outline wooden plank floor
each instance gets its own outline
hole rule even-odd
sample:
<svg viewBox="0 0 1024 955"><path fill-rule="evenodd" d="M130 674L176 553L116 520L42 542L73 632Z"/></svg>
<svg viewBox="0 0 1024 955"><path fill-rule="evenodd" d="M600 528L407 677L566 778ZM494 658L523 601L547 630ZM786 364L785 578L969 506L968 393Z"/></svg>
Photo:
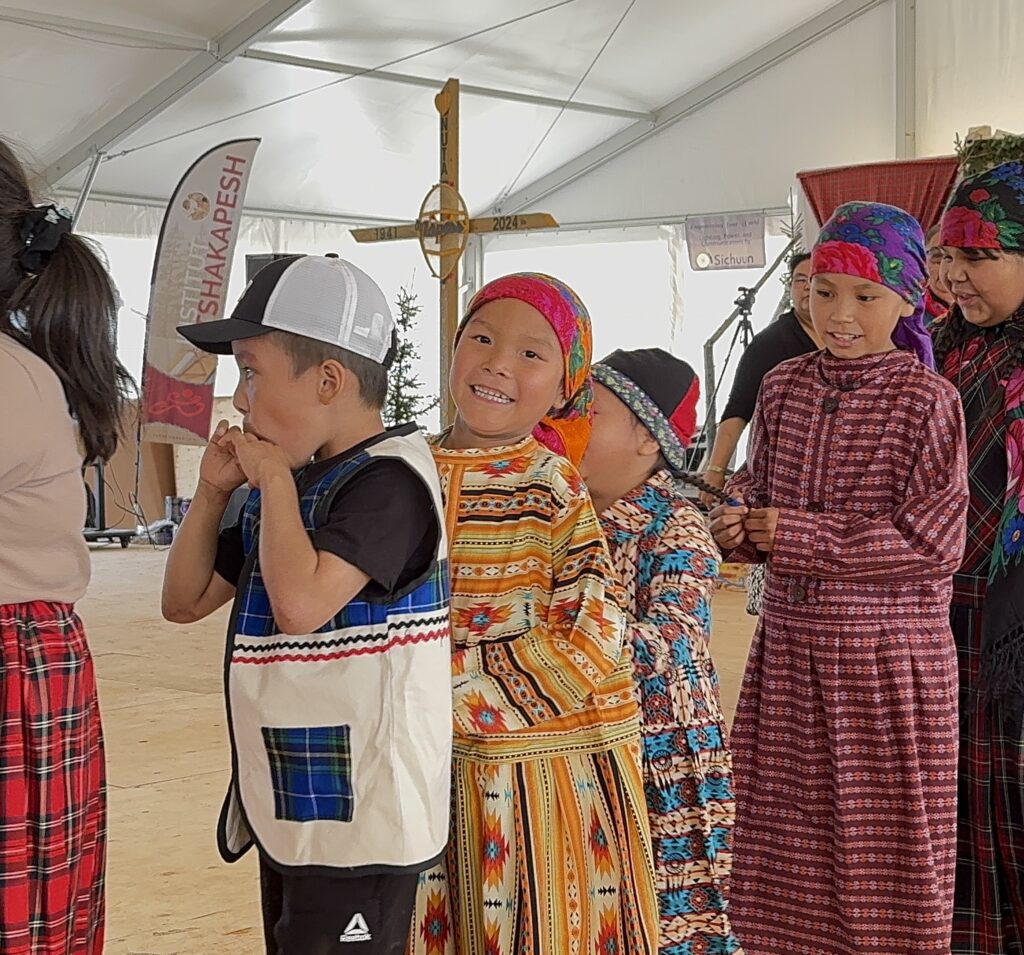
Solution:
<svg viewBox="0 0 1024 955"><path fill-rule="evenodd" d="M158 604L165 552L134 546L127 551L100 547L93 552L93 584L80 606L96 661L107 746L110 814L109 831L107 955L251 955L262 951L256 864L253 854L231 867L220 862L213 834L228 774L222 686L222 655L227 609L193 626L174 626L161 621ZM716 598L713 645L727 714L732 717L753 625L744 612L744 595L724 590Z"/></svg>

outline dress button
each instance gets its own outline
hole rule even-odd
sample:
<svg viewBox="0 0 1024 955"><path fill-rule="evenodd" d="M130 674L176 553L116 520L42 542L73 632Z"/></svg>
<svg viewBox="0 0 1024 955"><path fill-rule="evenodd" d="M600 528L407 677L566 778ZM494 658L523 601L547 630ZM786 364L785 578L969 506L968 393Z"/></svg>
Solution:
<svg viewBox="0 0 1024 955"><path fill-rule="evenodd" d="M801 603L806 601L808 596L806 588L801 585L797 584L792 587L791 596L794 602Z"/></svg>
<svg viewBox="0 0 1024 955"><path fill-rule="evenodd" d="M822 405L823 411L827 414L833 414L839 409L839 402L837 398L833 396L829 396L823 401Z"/></svg>

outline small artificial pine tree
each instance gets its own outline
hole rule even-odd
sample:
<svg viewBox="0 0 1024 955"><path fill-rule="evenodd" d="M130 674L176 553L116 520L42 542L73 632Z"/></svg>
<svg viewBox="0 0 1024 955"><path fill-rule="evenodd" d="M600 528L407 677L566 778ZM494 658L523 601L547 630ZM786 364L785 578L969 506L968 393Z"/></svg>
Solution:
<svg viewBox="0 0 1024 955"><path fill-rule="evenodd" d="M1000 130L994 132L987 126L970 129L965 139L961 139L957 134L955 140L955 149L960 165L961 176L966 177L990 170L1006 162L1024 160L1024 136L1013 134Z"/></svg>
<svg viewBox="0 0 1024 955"><path fill-rule="evenodd" d="M417 302L418 295L401 286L396 302L398 313L396 317L398 344L394 360L389 369L388 391L382 413L385 424L390 427L414 421L438 406L440 399L422 393L423 383L413 366L420 359L419 350L412 340L411 333L418 315L424 307Z"/></svg>
<svg viewBox="0 0 1024 955"><path fill-rule="evenodd" d="M803 215L795 215L791 207L788 219L780 224L780 230L785 238L790 241L795 238L799 240L791 249L785 260L787 268L783 270L781 280L788 293L791 285L791 277L789 265L793 258L805 252L803 245Z"/></svg>
<svg viewBox="0 0 1024 955"><path fill-rule="evenodd" d="M803 216L795 214L791 206L788 221L783 221L780 225L780 231L787 240L800 239L792 248L785 259L785 266L779 278L784 290L771 321L777 320L781 314L791 307L792 301L790 264L794 256L801 254L805 251L803 247Z"/></svg>

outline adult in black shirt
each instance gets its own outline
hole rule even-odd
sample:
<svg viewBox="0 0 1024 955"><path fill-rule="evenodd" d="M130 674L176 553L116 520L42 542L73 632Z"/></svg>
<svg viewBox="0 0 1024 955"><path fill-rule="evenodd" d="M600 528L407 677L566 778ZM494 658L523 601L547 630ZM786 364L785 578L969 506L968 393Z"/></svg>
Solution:
<svg viewBox="0 0 1024 955"><path fill-rule="evenodd" d="M740 358L731 392L723 414L703 479L718 488L724 487L730 462L743 432L753 416L762 380L775 367L785 361L821 349L823 345L812 325L810 313L810 255L806 253L792 256L790 267L792 308L754 337ZM704 503L710 505L715 501L703 494Z"/></svg>

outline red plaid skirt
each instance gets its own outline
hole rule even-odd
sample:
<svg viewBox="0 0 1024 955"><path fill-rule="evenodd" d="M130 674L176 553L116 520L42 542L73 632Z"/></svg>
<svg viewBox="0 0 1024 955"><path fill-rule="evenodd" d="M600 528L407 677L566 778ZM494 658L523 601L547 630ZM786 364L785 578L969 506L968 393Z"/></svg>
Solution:
<svg viewBox="0 0 1024 955"><path fill-rule="evenodd" d="M951 621L960 663L961 711L959 798L959 836L952 946L953 955L1022 955L1024 951L1024 729L1019 722L978 703L975 694L978 684L983 613L980 602L959 594L961 602L952 604Z"/></svg>
<svg viewBox="0 0 1024 955"><path fill-rule="evenodd" d="M104 751L93 664L81 623L70 605L36 602L28 604L0 605L0 951L5 955L99 955L103 949L106 816Z"/></svg>

